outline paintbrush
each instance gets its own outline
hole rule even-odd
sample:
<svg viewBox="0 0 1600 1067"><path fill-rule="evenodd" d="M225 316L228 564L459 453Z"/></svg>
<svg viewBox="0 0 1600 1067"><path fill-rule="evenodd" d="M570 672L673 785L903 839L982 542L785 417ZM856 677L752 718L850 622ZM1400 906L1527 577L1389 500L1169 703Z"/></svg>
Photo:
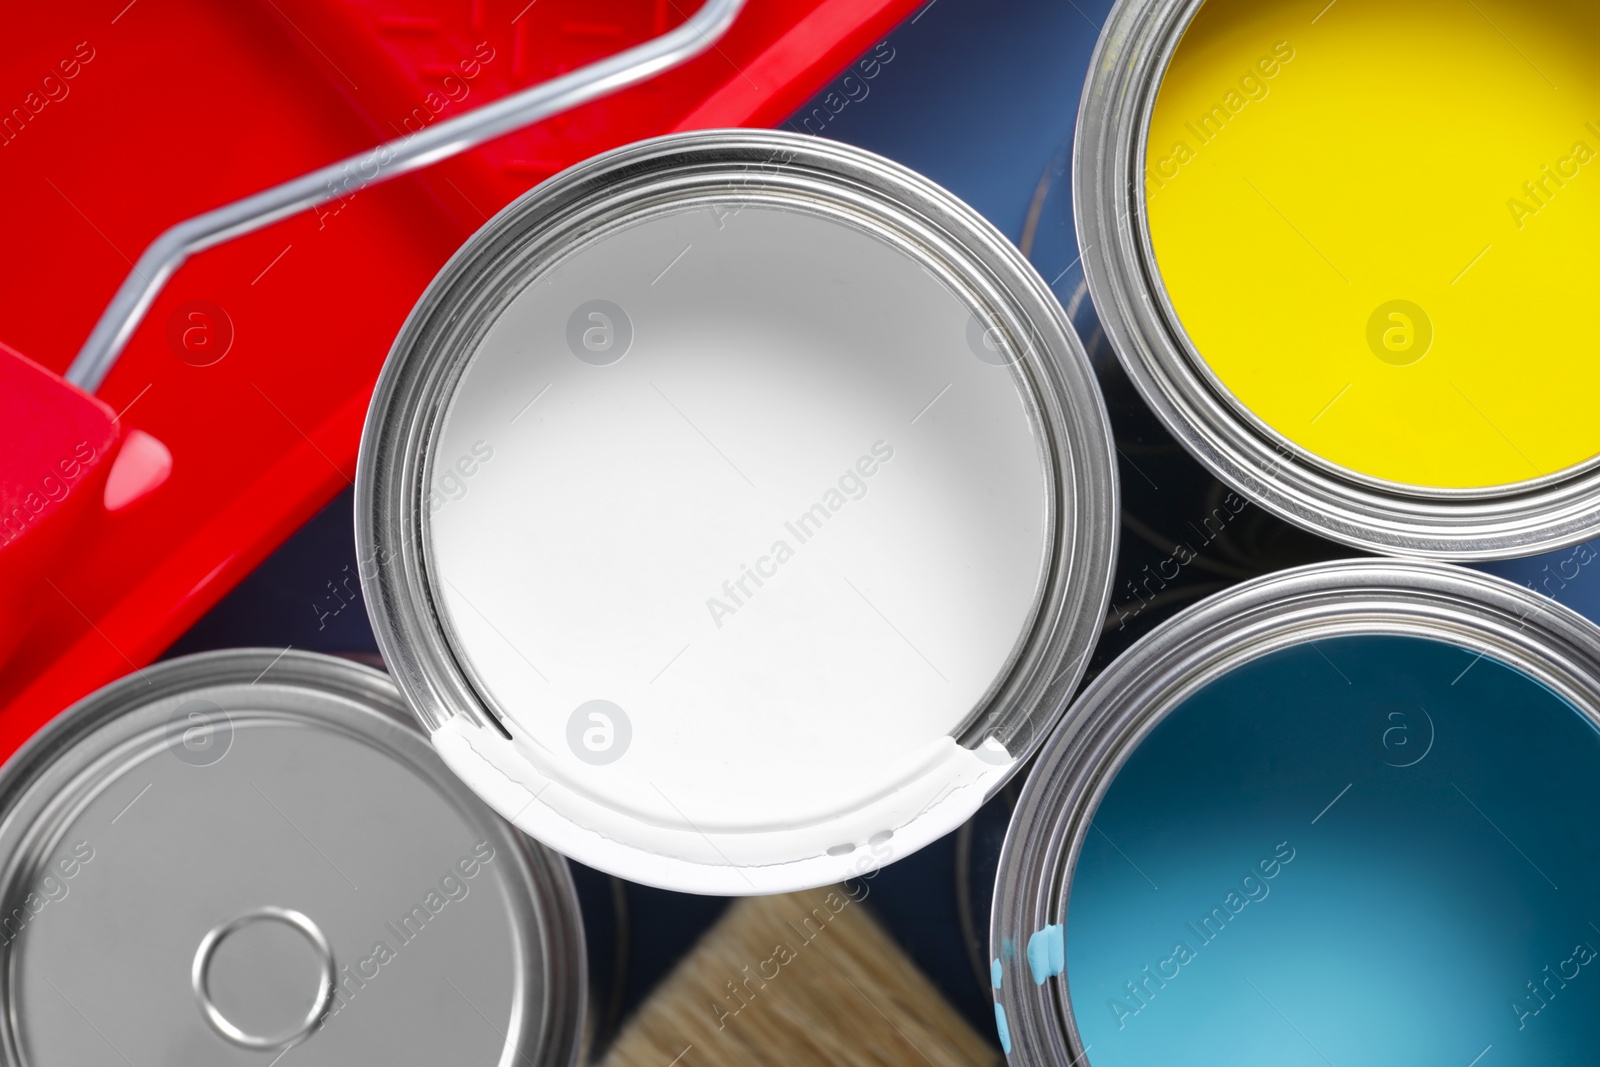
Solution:
<svg viewBox="0 0 1600 1067"><path fill-rule="evenodd" d="M738 900L634 1015L602 1061L603 1067L745 1067L756 1065L852 1067L1000 1065L1001 1053L976 1033L871 916L863 902L867 886L856 882L851 890L839 885L799 893Z"/></svg>

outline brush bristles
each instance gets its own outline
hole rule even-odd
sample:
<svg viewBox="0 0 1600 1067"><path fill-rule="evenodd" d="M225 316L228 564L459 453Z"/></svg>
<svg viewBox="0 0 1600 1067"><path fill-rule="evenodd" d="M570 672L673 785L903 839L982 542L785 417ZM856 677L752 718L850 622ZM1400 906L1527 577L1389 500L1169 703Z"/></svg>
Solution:
<svg viewBox="0 0 1600 1067"><path fill-rule="evenodd" d="M629 1022L603 1062L605 1067L740 1067L755 1065L854 1067L997 1065L1002 1057L967 1024L852 896L839 886L788 895L738 900Z"/></svg>

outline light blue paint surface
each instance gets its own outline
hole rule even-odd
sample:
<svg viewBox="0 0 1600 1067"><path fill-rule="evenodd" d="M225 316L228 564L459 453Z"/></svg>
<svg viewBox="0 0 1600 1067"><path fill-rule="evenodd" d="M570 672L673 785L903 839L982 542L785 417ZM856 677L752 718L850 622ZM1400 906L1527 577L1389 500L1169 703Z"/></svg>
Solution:
<svg viewBox="0 0 1600 1067"><path fill-rule="evenodd" d="M1003 1052L1009 1055L1012 1049L1011 1038L1004 1008L998 1001L994 1006L997 1031L999 1039Z"/></svg>
<svg viewBox="0 0 1600 1067"><path fill-rule="evenodd" d="M992 987L997 990L1001 989L1003 974L1002 965L999 957L992 960L990 971Z"/></svg>
<svg viewBox="0 0 1600 1067"><path fill-rule="evenodd" d="M1206 1062L1241 1067L1408 1067L1424 1064L1533 1067L1600 1063L1600 912L1600 734L1563 699L1515 670L1452 645L1412 638L1350 637L1285 649L1237 669L1194 695L1156 728L1117 775L1097 813L1071 888L1066 973L1075 1016L1094 1067Z"/></svg>

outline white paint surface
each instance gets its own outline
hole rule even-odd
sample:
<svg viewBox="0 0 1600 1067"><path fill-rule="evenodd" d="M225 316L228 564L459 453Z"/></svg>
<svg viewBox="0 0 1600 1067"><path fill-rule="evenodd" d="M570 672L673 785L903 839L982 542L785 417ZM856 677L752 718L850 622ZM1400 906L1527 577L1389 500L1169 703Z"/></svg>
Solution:
<svg viewBox="0 0 1600 1067"><path fill-rule="evenodd" d="M470 738L449 727L435 739L457 770L526 829L578 858L644 881L729 892L750 891L732 870L761 864L789 870L763 892L829 874L876 834L895 830L901 851L958 825L1011 760L997 747L982 758L948 739L985 699L1031 620L1047 557L1048 471L1013 370L978 358L969 344L969 308L906 255L858 229L809 214L751 207L681 211L627 226L586 247L523 292L496 322L460 383L434 452L430 567L455 649L516 739ZM599 298L621 307L632 324L632 344L621 360L599 366L576 357L567 342L567 321L577 306ZM597 699L621 707L632 733L624 752L607 764L579 758L567 732L575 708ZM792 525L819 503L828 517L802 541ZM904 828L930 810L942 814L913 833Z"/></svg>

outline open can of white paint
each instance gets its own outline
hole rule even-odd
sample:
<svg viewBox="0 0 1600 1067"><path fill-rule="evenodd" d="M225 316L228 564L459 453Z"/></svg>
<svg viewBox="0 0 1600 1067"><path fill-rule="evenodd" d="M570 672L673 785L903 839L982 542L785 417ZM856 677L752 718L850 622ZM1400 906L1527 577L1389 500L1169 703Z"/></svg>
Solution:
<svg viewBox="0 0 1600 1067"><path fill-rule="evenodd" d="M379 380L365 430L358 473L357 540L374 628L391 671L448 764L497 810L543 842L587 864L636 881L686 891L735 894L781 892L861 874L959 827L1043 739L1080 679L1104 611L1113 566L1117 501L1108 421L1083 350L1046 285L1006 239L954 196L908 170L856 148L781 133L734 130L675 135L602 154L540 185L489 221L440 272L402 329Z"/></svg>

